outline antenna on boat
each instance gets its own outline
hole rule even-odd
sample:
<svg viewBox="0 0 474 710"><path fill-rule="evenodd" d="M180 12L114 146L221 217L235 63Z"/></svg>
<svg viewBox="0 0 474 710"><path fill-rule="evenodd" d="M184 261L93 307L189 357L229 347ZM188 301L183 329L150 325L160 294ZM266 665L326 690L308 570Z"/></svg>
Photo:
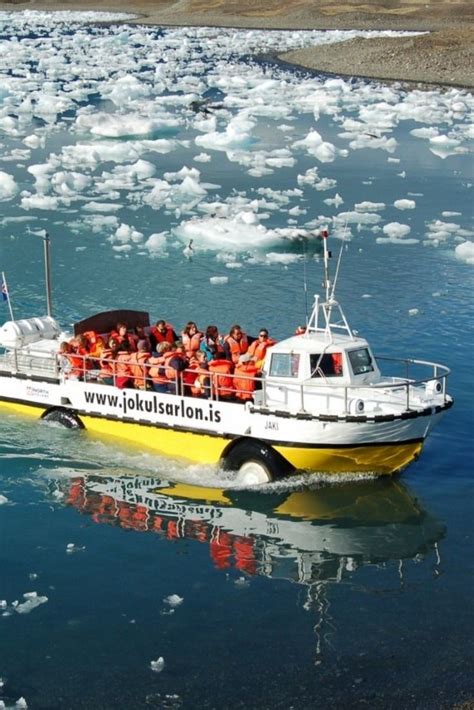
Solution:
<svg viewBox="0 0 474 710"><path fill-rule="evenodd" d="M303 236L303 270L304 292L305 318L305 325L309 324L308 323L308 301L307 278L307 240L304 234Z"/></svg>
<svg viewBox="0 0 474 710"><path fill-rule="evenodd" d="M47 316L51 317L52 315L51 279L50 256L50 239L49 234L45 229L37 231L29 230L29 232L43 239L44 251L45 284L46 289Z"/></svg>
<svg viewBox="0 0 474 710"><path fill-rule="evenodd" d="M324 286L326 293L326 302L329 302L330 298L330 292L331 282L329 278L329 259L332 255L327 246L327 241L329 234L327 229L323 229L325 230L321 230L320 234L323 239L324 268Z"/></svg>

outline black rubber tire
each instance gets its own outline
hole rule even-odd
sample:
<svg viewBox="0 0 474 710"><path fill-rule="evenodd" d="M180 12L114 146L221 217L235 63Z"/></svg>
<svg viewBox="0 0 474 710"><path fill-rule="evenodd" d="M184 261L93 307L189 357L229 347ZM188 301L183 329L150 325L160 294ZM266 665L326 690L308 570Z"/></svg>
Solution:
<svg viewBox="0 0 474 710"><path fill-rule="evenodd" d="M61 408L57 408L46 411L41 418L46 421L55 423L70 429L85 429L84 425L78 416L73 412L69 410Z"/></svg>
<svg viewBox="0 0 474 710"><path fill-rule="evenodd" d="M277 480L291 473L293 467L276 451L264 443L257 440L248 439L244 439L233 445L228 452L224 454L222 461L222 468L227 471L238 471L246 464L253 462L259 465L266 471L269 481Z"/></svg>

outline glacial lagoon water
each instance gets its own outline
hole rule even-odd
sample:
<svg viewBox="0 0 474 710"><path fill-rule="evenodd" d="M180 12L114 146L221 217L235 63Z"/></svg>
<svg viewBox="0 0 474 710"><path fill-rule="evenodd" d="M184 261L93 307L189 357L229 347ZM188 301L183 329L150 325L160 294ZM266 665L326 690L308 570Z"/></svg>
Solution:
<svg viewBox="0 0 474 710"><path fill-rule="evenodd" d="M88 14L1 13L0 18L1 270L5 272L16 318L45 312L42 243L33 232L47 228L52 240L54 314L64 327L99 310L137 306L180 327L189 319L226 329L238 321L252 334L265 324L276 338L286 337L304 318L322 277L315 232L328 226L334 254L344 251L337 293L352 325L370 340L377 354L432 359L452 368L448 387L456 403L429 439L420 459L395 480L350 477L332 484L324 476L272 484L260 491L235 489L218 469L162 458L2 412L0 422L0 700L6 707L57 708L452 708L473 700L472 667L472 423L472 262L472 95L460 89L405 91L394 85L312 75L251 57L280 47L343 40L343 33L295 33L93 25Z"/></svg>

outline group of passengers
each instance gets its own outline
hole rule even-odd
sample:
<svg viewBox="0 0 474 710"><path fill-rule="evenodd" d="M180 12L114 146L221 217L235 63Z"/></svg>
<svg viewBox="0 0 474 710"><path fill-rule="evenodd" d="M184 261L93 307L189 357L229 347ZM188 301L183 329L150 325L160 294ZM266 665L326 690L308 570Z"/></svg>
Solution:
<svg viewBox="0 0 474 710"><path fill-rule="evenodd" d="M216 325L209 325L204 332L200 331L196 323L191 320L186 324L179 337L172 326L164 320L158 320L155 325L145 328L139 325L130 330L126 323L119 322L114 330L105 336L91 331L75 336L71 341L61 343L59 354L61 367L68 377L76 379L89 379L87 371L95 370L97 381L106 384L114 384L120 388L130 388L191 395L208 398L211 392L219 398L245 400L251 399L261 373L267 349L275 343L266 328L261 328L257 337L248 336L237 323L231 327L227 335L222 336Z"/></svg>

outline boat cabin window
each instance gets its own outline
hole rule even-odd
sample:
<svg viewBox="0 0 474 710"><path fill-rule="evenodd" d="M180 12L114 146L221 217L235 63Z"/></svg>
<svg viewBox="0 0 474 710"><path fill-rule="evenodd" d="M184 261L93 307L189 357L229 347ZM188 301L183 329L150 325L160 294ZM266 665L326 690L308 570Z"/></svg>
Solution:
<svg viewBox="0 0 474 710"><path fill-rule="evenodd" d="M276 377L297 377L299 372L300 355L295 353L272 353L271 358L269 375Z"/></svg>
<svg viewBox="0 0 474 710"><path fill-rule="evenodd" d="M342 361L342 353L326 353L321 356L321 354L310 354L310 359L311 377L314 378L323 376L326 377L331 377L342 376L343 372Z"/></svg>
<svg viewBox="0 0 474 710"><path fill-rule="evenodd" d="M349 358L354 375L364 374L365 373L374 371L374 369L371 356L367 348L362 348L357 350L348 352Z"/></svg>

